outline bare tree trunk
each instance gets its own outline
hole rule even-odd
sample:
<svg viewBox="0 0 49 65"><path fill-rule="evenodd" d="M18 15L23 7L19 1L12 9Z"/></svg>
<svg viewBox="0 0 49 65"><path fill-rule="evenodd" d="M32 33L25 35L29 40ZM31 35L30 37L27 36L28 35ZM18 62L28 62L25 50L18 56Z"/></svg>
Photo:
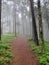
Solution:
<svg viewBox="0 0 49 65"><path fill-rule="evenodd" d="M1 39L1 0L0 1L0 41Z"/></svg>
<svg viewBox="0 0 49 65"><path fill-rule="evenodd" d="M48 27L49 30L49 13L48 15L49 11L47 7L48 6L48 2L46 0L42 1L44 2L44 17L47 23Z"/></svg>
<svg viewBox="0 0 49 65"><path fill-rule="evenodd" d="M30 0L30 4L32 16L32 24L34 31L34 39L37 45L39 45L37 32L36 23L34 11L34 5L33 0Z"/></svg>
<svg viewBox="0 0 49 65"><path fill-rule="evenodd" d="M38 0L38 15L39 27L39 33L40 39L42 42L43 43L44 43L43 32L42 20L41 8L40 1L41 0Z"/></svg>
<svg viewBox="0 0 49 65"><path fill-rule="evenodd" d="M16 37L16 3L14 1L13 13L13 31Z"/></svg>
<svg viewBox="0 0 49 65"><path fill-rule="evenodd" d="M42 45L42 54L44 51L44 46L45 44L44 43L43 32L42 20L41 8L40 0L38 0L38 14L39 26L39 39L41 40L39 40Z"/></svg>

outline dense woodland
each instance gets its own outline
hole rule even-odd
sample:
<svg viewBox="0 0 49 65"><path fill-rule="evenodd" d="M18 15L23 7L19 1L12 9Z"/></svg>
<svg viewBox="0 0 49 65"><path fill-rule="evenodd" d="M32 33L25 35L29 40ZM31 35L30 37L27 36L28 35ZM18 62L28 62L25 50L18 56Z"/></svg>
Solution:
<svg viewBox="0 0 49 65"><path fill-rule="evenodd" d="M2 12L1 12L1 20L2 22L1 22L1 28L2 28L2 31L1 31L4 34L4 33L14 33L15 32L15 34L17 33L17 34L20 34L20 35L22 34L26 36L29 36L31 37L34 36L34 30L33 29L34 28L34 24L32 25L32 19L33 17L32 17L31 9L32 9L30 6L32 6L32 5L30 5L30 1L26 0L26 1L20 1L18 0L16 3L15 1L11 1L9 0L9 1L6 1L6 0L5 1L4 0L2 1L2 7L1 7L1 10ZM46 40L49 40L49 8L48 8L49 4L48 4L48 0L47 1L45 0L45 1L42 0L41 2L42 22L43 23L43 33L44 33L44 37ZM38 5L37 5L37 1L34 2L34 14L35 14L35 19L36 19L36 28L37 28L38 36L39 36L39 25L38 25ZM13 28L11 29L11 27ZM18 5L20 5L18 6ZM13 13L13 12L15 12ZM46 21L48 21L46 22ZM20 3L20 4L19 3ZM12 19L11 19L12 18ZM34 23L34 22L33 22ZM32 32L33 31L33 32Z"/></svg>
<svg viewBox="0 0 49 65"><path fill-rule="evenodd" d="M11 51L11 45L10 44L8 45L7 42L9 42L10 41L10 38L12 40L16 39L17 37L19 37L19 36L24 36L27 40L29 40L29 44L31 47L32 48L32 51L36 52L38 59L41 65L49 65L49 50L48 49L49 48L49 44L48 43L49 43L49 0L0 0L0 40L1 42L0 42L1 44L0 44L0 48L1 50L0 50L0 55L1 55L0 63L1 62L0 65L7 65L7 64L11 60L12 57L12 52L10 52ZM9 54L8 53L4 53L5 50L4 51L2 51L3 50L2 48L4 47L4 49L6 49L7 46L7 52L9 52ZM5 46L4 46L4 43L6 43ZM5 60L4 60L4 56L5 56ZM4 60L4 62L2 62ZM3 55L3 58L2 55ZM6 62L5 62L6 59ZM10 49L10 51L9 50ZM2 46L2 47L1 47Z"/></svg>

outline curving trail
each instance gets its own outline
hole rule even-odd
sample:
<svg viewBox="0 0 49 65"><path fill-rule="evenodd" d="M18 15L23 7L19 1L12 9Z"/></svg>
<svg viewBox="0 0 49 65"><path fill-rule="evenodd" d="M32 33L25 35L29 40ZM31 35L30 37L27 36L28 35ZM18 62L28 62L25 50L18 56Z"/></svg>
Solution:
<svg viewBox="0 0 49 65"><path fill-rule="evenodd" d="M11 60L10 65L39 65L39 64L34 53L32 53L31 49L28 44L27 40L23 37L19 37L19 39L15 41L14 41L11 43L13 47L12 46L13 57L12 62Z"/></svg>

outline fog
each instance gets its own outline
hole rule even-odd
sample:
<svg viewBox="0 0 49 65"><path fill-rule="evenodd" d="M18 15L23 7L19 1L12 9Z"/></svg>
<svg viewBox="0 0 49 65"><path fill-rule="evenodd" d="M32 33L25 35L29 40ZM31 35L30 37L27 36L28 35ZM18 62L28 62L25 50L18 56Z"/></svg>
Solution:
<svg viewBox="0 0 49 65"><path fill-rule="evenodd" d="M34 37L34 34L33 33L35 32L33 31L33 29L32 29L32 16L31 16L30 3L29 0L2 0L2 14L1 14L2 16L1 17L3 18L1 20L2 21L2 34L5 34L5 33L14 33L14 30L15 30L15 25L16 25L16 32L19 35L29 36L29 37L32 37L32 34L33 34ZM43 18L43 29L44 31L43 32L44 32L44 37L45 39L49 40L49 30L45 19ZM37 23L37 30L38 30L38 19L36 18L36 23ZM34 0L34 2L37 2L37 0ZM15 23L15 21L17 22ZM34 32L32 33L32 31ZM42 3L42 0L41 0ZM36 5L36 4L35 5ZM43 6L43 5L42 5ZM36 14L35 14L36 15ZM15 23L15 24L14 24ZM39 32L38 32L39 33Z"/></svg>

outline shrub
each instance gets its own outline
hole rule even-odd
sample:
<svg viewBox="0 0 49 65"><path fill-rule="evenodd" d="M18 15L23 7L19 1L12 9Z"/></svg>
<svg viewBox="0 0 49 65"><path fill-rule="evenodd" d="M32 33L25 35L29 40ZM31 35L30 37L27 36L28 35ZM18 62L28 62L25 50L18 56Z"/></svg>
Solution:
<svg viewBox="0 0 49 65"><path fill-rule="evenodd" d="M49 52L47 53L46 53L38 57L39 61L41 65L49 65Z"/></svg>
<svg viewBox="0 0 49 65"><path fill-rule="evenodd" d="M0 42L0 65L8 65L9 63L12 58L11 45L9 44Z"/></svg>
<svg viewBox="0 0 49 65"><path fill-rule="evenodd" d="M40 45L41 46L36 46L34 42L33 41L29 41L30 44L32 48L32 52L33 50L37 55L39 61L41 65L49 65L49 41L48 43L46 42L45 41L45 46L43 46L44 50L45 50L43 54L42 50L42 46Z"/></svg>

